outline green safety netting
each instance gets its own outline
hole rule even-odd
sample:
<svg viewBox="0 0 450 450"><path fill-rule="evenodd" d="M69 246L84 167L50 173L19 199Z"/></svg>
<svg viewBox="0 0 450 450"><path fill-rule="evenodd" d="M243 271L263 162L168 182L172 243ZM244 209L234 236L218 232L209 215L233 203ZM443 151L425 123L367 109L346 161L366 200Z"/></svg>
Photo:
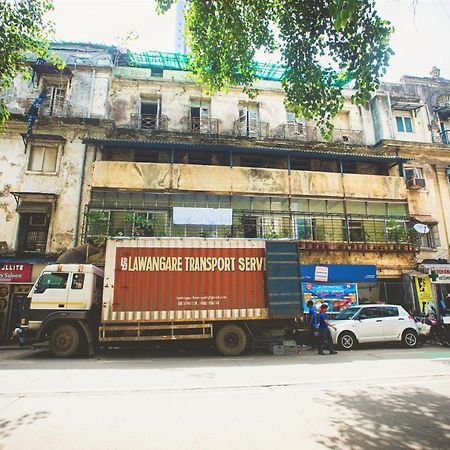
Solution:
<svg viewBox="0 0 450 450"><path fill-rule="evenodd" d="M188 64L188 55L184 54L155 51L150 51L138 53L127 51L125 58L126 64L136 67L156 69L177 70L183 71L187 70ZM257 78L264 80L277 81L281 81L285 73L285 69L282 65L271 63L255 62L256 72ZM342 87L353 81L349 75L343 76L336 73L333 85Z"/></svg>

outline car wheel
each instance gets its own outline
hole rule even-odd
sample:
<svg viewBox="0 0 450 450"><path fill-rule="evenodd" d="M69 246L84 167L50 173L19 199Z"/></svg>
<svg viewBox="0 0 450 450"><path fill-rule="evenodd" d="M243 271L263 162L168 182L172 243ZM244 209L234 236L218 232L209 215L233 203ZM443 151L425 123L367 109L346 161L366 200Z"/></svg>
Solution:
<svg viewBox="0 0 450 450"><path fill-rule="evenodd" d="M349 332L344 332L339 335L338 340L339 345L341 349L345 350L349 350L353 349L356 345L357 342L354 334Z"/></svg>
<svg viewBox="0 0 450 450"><path fill-rule="evenodd" d="M412 329L408 329L403 332L402 339L402 341L403 345L407 348L413 348L417 346L418 342L418 337L417 333L413 330Z"/></svg>
<svg viewBox="0 0 450 450"><path fill-rule="evenodd" d="M226 325L221 328L218 332L215 340L216 346L218 350L222 355L227 356L238 356L245 350L247 342L247 336L243 329L240 326L232 324L234 325Z"/></svg>

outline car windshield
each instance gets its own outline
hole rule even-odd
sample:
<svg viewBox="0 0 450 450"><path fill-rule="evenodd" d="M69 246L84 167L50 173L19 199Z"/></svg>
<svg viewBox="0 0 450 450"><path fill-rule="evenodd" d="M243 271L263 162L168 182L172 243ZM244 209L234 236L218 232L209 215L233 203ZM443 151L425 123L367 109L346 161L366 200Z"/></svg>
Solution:
<svg viewBox="0 0 450 450"><path fill-rule="evenodd" d="M360 309L360 307L350 307L340 312L333 320L348 320L352 318Z"/></svg>

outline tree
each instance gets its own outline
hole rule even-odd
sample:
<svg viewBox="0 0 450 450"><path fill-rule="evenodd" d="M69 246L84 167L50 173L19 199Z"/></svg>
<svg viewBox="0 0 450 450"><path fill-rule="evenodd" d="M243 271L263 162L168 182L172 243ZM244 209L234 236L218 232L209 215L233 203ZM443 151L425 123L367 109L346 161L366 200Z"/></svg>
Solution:
<svg viewBox="0 0 450 450"><path fill-rule="evenodd" d="M18 73L22 73L26 76L30 76L30 69L27 63L27 57L30 53L39 58L48 58L60 68L62 63L50 50L49 38L53 31L53 25L45 20L45 14L53 8L51 0L0 0L0 92L10 87ZM3 99L0 99L0 131L2 131L10 114Z"/></svg>
<svg viewBox="0 0 450 450"><path fill-rule="evenodd" d="M349 80L353 81L356 91L352 98L353 102L360 105L370 100L371 93L379 87L380 78L385 74L390 56L393 52L389 47L389 39L393 29L387 21L381 19L376 13L374 0L188 0L185 13L186 21L185 33L190 51L190 69L197 78L211 93L231 85L241 85L251 96L255 94L254 85L256 76L255 54L259 49L272 54L277 49L281 55L281 63L285 68L282 85L286 93L286 104L299 115L315 121L326 136L332 131L331 119L342 108L344 100L343 87ZM157 7L160 12L166 12L176 0L157 0Z"/></svg>

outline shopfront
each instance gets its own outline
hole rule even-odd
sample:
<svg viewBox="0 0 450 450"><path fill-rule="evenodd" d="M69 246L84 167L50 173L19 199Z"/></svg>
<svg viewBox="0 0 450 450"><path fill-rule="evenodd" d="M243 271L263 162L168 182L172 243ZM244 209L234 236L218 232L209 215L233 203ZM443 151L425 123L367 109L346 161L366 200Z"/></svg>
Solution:
<svg viewBox="0 0 450 450"><path fill-rule="evenodd" d="M316 304L316 307L323 303L327 303L329 307L329 311L331 315L336 314L349 306L361 303L375 303L380 301L379 298L367 301L367 292L373 286L377 286L377 269L375 265L300 265L302 284L303 307L306 312L307 308L306 303L310 300Z"/></svg>
<svg viewBox="0 0 450 450"><path fill-rule="evenodd" d="M25 263L8 262L6 263L0 263L0 343L7 343L9 340L14 329L20 322L22 311L26 301L27 295L32 285L33 273L33 264Z"/></svg>
<svg viewBox="0 0 450 450"><path fill-rule="evenodd" d="M433 294L433 299L435 307L442 316L450 315L450 264L423 264L423 268L424 272L428 273Z"/></svg>

